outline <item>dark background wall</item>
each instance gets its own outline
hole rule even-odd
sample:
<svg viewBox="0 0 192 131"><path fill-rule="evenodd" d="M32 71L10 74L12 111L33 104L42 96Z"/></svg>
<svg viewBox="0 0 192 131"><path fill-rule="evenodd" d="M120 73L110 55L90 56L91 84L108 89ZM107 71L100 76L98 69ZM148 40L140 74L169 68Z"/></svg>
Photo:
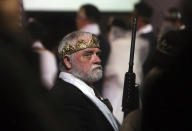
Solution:
<svg viewBox="0 0 192 131"><path fill-rule="evenodd" d="M52 49L56 48L56 47L63 36L70 32L75 30L75 22L74 20L75 16L75 12L26 12L26 20L28 17L32 17L35 18L45 25L45 28L46 26L48 32L46 38L45 36L44 42L48 47L48 48Z"/></svg>
<svg viewBox="0 0 192 131"><path fill-rule="evenodd" d="M31 17L33 17L37 19L47 27L48 31L48 33L44 40L44 42L50 49L54 50L57 46L60 40L67 34L71 32L76 30L76 26L75 22L76 12L28 12L30 11L26 12L26 18ZM100 23L103 34L106 34L108 29L108 22L111 16L112 17L119 17L121 18L128 23L130 13L128 12L102 12L102 16L101 21Z"/></svg>

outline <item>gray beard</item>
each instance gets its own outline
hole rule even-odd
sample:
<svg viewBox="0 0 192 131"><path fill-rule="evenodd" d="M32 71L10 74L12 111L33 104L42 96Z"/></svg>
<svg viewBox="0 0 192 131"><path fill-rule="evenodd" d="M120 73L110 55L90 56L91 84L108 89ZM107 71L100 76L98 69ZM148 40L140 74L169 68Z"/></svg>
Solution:
<svg viewBox="0 0 192 131"><path fill-rule="evenodd" d="M93 65L88 73L86 74L80 71L75 67L72 68L71 73L76 77L82 80L87 83L92 83L97 81L101 79L103 75L103 73L101 65L96 64L94 65ZM96 69L97 68L99 69Z"/></svg>

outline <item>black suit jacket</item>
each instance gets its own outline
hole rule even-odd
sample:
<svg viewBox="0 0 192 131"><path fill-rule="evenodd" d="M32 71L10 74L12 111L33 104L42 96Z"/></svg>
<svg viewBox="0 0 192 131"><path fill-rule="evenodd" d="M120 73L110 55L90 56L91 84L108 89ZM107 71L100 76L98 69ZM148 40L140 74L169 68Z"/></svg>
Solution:
<svg viewBox="0 0 192 131"><path fill-rule="evenodd" d="M144 40L145 39L149 41L149 52L148 56L143 65L143 71L145 77L146 75L150 69L151 69L153 65L150 64L151 62L156 49L157 39L154 33L155 32L148 32L150 33L141 34L141 36Z"/></svg>
<svg viewBox="0 0 192 131"><path fill-rule="evenodd" d="M94 103L77 88L71 84L68 83L60 79L58 79L56 83L56 84L52 90L52 92L58 103L60 103L61 107L61 115L63 115L63 120L64 118L65 123L63 123L66 128L67 131L113 131L114 129L102 113Z"/></svg>

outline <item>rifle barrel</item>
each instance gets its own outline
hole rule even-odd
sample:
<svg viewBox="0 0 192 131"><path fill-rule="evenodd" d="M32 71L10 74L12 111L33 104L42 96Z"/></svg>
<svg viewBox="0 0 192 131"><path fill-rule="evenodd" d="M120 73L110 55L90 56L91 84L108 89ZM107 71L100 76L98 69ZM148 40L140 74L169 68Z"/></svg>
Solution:
<svg viewBox="0 0 192 131"><path fill-rule="evenodd" d="M132 36L131 42L131 46L130 57L129 66L129 70L127 71L132 72L133 72L134 59L134 55L135 43L136 31L137 19L135 18L134 17L133 22Z"/></svg>

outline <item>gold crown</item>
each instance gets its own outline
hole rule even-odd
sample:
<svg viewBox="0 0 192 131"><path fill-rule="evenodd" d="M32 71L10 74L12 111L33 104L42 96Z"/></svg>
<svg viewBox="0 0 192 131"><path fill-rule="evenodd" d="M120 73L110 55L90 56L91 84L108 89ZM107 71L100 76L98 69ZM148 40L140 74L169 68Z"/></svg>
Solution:
<svg viewBox="0 0 192 131"><path fill-rule="evenodd" d="M80 50L82 50L88 48L100 48L99 41L96 37L92 37L92 39L87 42L84 41L86 40L78 40L76 44L74 45L66 44L63 49L62 52L63 57L65 55L71 55L71 54Z"/></svg>

